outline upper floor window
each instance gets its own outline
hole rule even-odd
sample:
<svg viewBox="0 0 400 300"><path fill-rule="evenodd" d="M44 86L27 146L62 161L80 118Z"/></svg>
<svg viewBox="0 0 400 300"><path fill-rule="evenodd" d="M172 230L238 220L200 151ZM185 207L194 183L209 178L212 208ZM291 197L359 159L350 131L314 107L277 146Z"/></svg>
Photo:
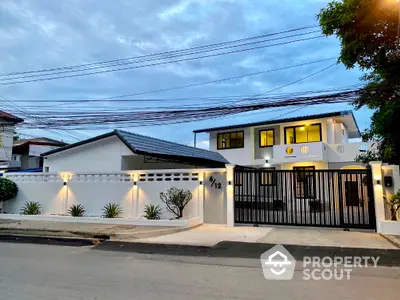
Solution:
<svg viewBox="0 0 400 300"><path fill-rule="evenodd" d="M239 132L220 133L217 135L218 143L217 148L218 150L222 149L226 149L243 148L244 146L244 132L242 131L237 131Z"/></svg>
<svg viewBox="0 0 400 300"><path fill-rule="evenodd" d="M269 147L274 145L274 129L270 129L266 130L261 130L259 131L259 135L260 147Z"/></svg>
<svg viewBox="0 0 400 300"><path fill-rule="evenodd" d="M308 125L304 125L289 127L285 127L285 144L305 143L310 142L318 142L322 141L322 139L321 124L319 123L306 126Z"/></svg>

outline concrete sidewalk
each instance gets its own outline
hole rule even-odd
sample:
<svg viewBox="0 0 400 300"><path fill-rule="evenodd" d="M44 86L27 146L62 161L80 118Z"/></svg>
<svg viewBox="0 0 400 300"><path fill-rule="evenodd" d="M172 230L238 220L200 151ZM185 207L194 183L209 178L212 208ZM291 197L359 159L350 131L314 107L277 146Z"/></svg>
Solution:
<svg viewBox="0 0 400 300"><path fill-rule="evenodd" d="M371 232L343 231L338 229L298 228L282 228L260 227L238 227L230 228L222 226L212 225L202 225L202 226L183 232L165 235L157 237L137 240L135 242L186 245L209 246L213 246L223 241L230 241L267 244L299 245L310 246L337 247L350 248L379 249L399 249L383 237L378 234Z"/></svg>

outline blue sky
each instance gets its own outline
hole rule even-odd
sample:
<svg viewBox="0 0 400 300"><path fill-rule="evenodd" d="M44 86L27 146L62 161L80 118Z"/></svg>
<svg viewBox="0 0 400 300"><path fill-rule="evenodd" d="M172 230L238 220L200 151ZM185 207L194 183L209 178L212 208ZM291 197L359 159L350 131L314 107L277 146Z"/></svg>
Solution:
<svg viewBox="0 0 400 300"><path fill-rule="evenodd" d="M0 0L0 73L48 68L108 60L191 47L317 24L315 15L330 1L322 0L167 0L149 0L143 1L109 0ZM20 99L41 99L91 99L104 98L206 81L337 56L340 51L339 42L333 37L258 50L188 62L75 78L7 86L0 86L0 95L10 101ZM171 98L258 94L299 79L328 66L331 62L322 63L215 84L148 95L149 98ZM291 113L292 108L271 111L267 110L211 120L177 125L125 128L130 131L187 144L192 143L192 129L271 119L283 114L287 117L352 108L342 104L309 107ZM347 86L358 83L362 73L357 70L347 70L342 66L338 65L317 76L273 92L284 93ZM369 125L370 111L363 109L354 113L362 131ZM72 141L68 136L57 136L53 132L34 130L23 130L27 134L42 135ZM80 137L92 136L108 130L91 130L78 133ZM207 135L199 135L200 145L207 147ZM70 109L67 105L59 109ZM119 127L113 125L110 129Z"/></svg>

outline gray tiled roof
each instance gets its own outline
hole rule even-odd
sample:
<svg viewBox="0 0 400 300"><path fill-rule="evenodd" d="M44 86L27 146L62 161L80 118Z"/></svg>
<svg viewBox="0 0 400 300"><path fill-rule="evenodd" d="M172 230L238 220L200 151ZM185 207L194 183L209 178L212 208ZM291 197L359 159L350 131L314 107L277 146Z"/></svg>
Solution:
<svg viewBox="0 0 400 300"><path fill-rule="evenodd" d="M253 122L241 124L232 125L216 127L207 128L195 130L192 132L197 133L207 132L219 130L233 129L245 127L257 126L275 124L289 122L308 120L340 116L351 115L354 117L352 111L336 111L338 112L333 112L318 114L287 118L269 120L258 122ZM354 121L357 127L357 124L354 119Z"/></svg>
<svg viewBox="0 0 400 300"><path fill-rule="evenodd" d="M120 130L116 130L118 136L123 139L125 143L129 144L134 150L141 152L156 154L160 154L172 156L180 156L187 157L210 160L219 162L224 163L230 163L220 154L215 152L193 147L168 141L163 140L141 135Z"/></svg>
<svg viewBox="0 0 400 300"><path fill-rule="evenodd" d="M211 151L193 147L168 141L163 140L141 135L120 130L114 130L114 131L95 137L56 149L42 154L42 156L46 156L66 150L111 136L116 135L130 148L132 152L139 154L148 155L152 154L155 156L181 157L196 159L211 162L223 163L224 164L229 163L221 154Z"/></svg>

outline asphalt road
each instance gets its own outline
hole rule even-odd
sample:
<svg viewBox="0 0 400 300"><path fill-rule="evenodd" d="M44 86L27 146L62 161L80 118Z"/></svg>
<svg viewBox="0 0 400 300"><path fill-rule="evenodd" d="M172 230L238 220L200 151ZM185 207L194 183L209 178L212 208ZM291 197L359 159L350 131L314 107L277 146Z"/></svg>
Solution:
<svg viewBox="0 0 400 300"><path fill-rule="evenodd" d="M110 299L115 300L124 299L164 299L264 299L327 299L386 299L399 299L398 284L400 280L400 268L381 267L376 269L363 269L356 273L347 281L304 281L301 277L301 272L297 271L292 281L268 281L263 278L259 260L216 257L196 257L170 256L94 250L93 247L75 247L5 243L0 243L0 299L14 300L38 299L42 300L67 299Z"/></svg>

